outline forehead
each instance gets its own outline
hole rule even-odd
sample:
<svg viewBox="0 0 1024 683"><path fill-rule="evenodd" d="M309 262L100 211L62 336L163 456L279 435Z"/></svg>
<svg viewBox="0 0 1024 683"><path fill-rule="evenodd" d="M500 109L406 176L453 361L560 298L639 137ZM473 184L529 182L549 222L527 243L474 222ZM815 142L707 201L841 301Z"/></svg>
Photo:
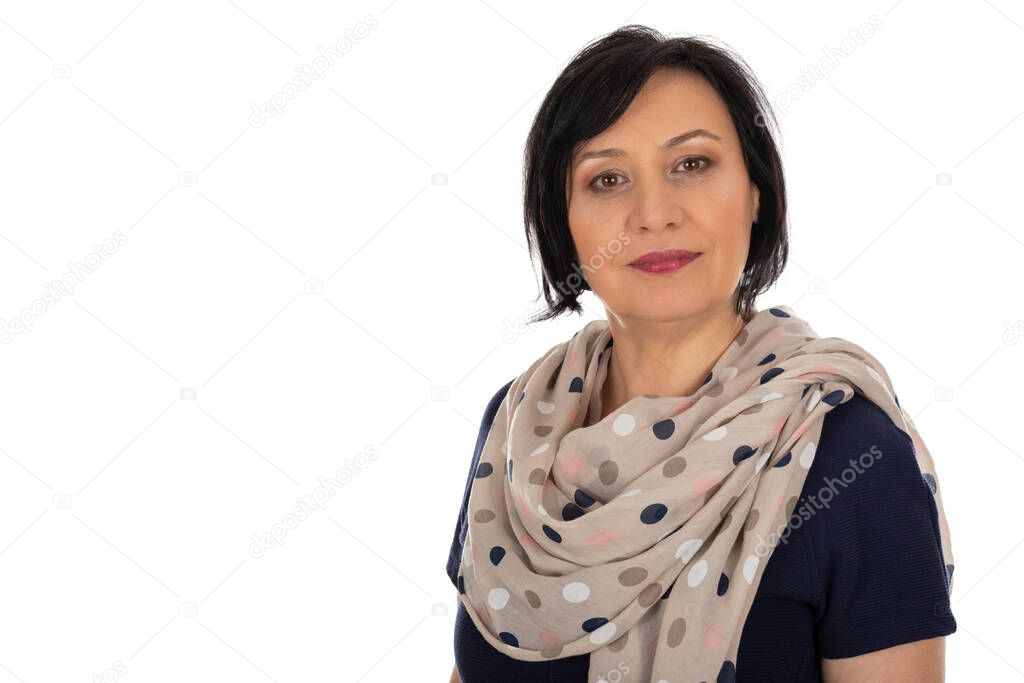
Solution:
<svg viewBox="0 0 1024 683"><path fill-rule="evenodd" d="M609 147L628 148L653 142L659 144L680 133L699 128L705 128L722 136L723 142L735 138L736 134L726 103L708 81L698 74L677 69L662 69L655 72L640 90L623 115L612 126L578 147L577 153Z"/></svg>

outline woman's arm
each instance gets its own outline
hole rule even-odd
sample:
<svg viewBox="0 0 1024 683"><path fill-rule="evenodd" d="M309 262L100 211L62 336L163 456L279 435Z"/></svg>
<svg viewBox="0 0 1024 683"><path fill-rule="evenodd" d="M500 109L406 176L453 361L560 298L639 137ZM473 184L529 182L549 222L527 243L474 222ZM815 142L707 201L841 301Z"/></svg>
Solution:
<svg viewBox="0 0 1024 683"><path fill-rule="evenodd" d="M945 636L916 641L847 658L821 660L821 670L824 683L858 683L869 680L873 683L944 683Z"/></svg>
<svg viewBox="0 0 1024 683"><path fill-rule="evenodd" d="M457 668L453 666L453 669L449 683L462 683L458 675Z"/></svg>

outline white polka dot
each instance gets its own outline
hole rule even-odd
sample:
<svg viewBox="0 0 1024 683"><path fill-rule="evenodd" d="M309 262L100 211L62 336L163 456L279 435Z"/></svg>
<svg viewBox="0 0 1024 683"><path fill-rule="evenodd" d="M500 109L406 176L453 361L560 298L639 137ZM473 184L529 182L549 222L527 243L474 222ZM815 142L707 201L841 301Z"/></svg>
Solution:
<svg viewBox="0 0 1024 683"><path fill-rule="evenodd" d="M755 473L760 471L764 466L768 459L770 458L771 453L770 451L765 453L757 459L755 466Z"/></svg>
<svg viewBox="0 0 1024 683"><path fill-rule="evenodd" d="M546 442L540 446L535 449L529 456L532 457L541 454L545 452L550 448L550 444Z"/></svg>
<svg viewBox="0 0 1024 683"><path fill-rule="evenodd" d="M760 402L763 403L780 398L784 395L778 392L772 392L767 394L760 399Z"/></svg>
<svg viewBox="0 0 1024 683"><path fill-rule="evenodd" d="M690 587L695 587L700 584L707 574L708 570L708 565L707 561L702 559L693 566L688 573L687 578L687 582Z"/></svg>
<svg viewBox="0 0 1024 683"><path fill-rule="evenodd" d="M680 559L684 563L689 562L700 547L701 547L703 540L699 538L690 538L679 545L675 553L676 558Z"/></svg>
<svg viewBox="0 0 1024 683"><path fill-rule="evenodd" d="M598 644L603 644L611 640L617 630L617 628L613 622L608 622L603 625L591 633L590 638L591 642Z"/></svg>
<svg viewBox="0 0 1024 683"><path fill-rule="evenodd" d="M498 587L490 590L488 594L488 603L492 609L499 610L503 609L508 602L510 595L508 591L504 588Z"/></svg>
<svg viewBox="0 0 1024 683"><path fill-rule="evenodd" d="M727 381L732 379L737 376L739 370L735 367L729 367L723 369L719 374L719 381Z"/></svg>
<svg viewBox="0 0 1024 683"><path fill-rule="evenodd" d="M563 587L562 593L565 600L574 603L579 603L584 601L590 596L590 589L584 582L572 582Z"/></svg>
<svg viewBox="0 0 1024 683"><path fill-rule="evenodd" d="M750 584L753 584L754 576L759 563L759 556L751 554L745 559L742 571L744 579Z"/></svg>
<svg viewBox="0 0 1024 683"><path fill-rule="evenodd" d="M804 448L799 458L800 465L805 468L810 468L815 456L816 445L812 442L808 442Z"/></svg>
<svg viewBox="0 0 1024 683"><path fill-rule="evenodd" d="M549 513L546 510L542 504L538 504L537 508L538 514L544 517L550 517Z"/></svg>
<svg viewBox="0 0 1024 683"><path fill-rule="evenodd" d="M537 406L538 410L543 414L547 415L552 413L555 409L555 405L556 404L542 401L538 401Z"/></svg>
<svg viewBox="0 0 1024 683"><path fill-rule="evenodd" d="M805 410L806 412L810 412L818 403L820 399L822 394L819 390L815 389L812 394L812 396Z"/></svg>
<svg viewBox="0 0 1024 683"><path fill-rule="evenodd" d="M612 426L614 433L620 436L625 436L632 432L636 423L635 418L629 414L621 414L615 418Z"/></svg>
<svg viewBox="0 0 1024 683"><path fill-rule="evenodd" d="M703 439L707 441L718 441L724 438L728 431L726 426L721 426L704 435Z"/></svg>
<svg viewBox="0 0 1024 683"><path fill-rule="evenodd" d="M867 371L869 375L881 384L884 384L883 378L872 368L870 366L866 366Z"/></svg>
<svg viewBox="0 0 1024 683"><path fill-rule="evenodd" d="M642 492L642 489L633 489L629 491L621 494L620 493L619 497L625 497L634 496Z"/></svg>

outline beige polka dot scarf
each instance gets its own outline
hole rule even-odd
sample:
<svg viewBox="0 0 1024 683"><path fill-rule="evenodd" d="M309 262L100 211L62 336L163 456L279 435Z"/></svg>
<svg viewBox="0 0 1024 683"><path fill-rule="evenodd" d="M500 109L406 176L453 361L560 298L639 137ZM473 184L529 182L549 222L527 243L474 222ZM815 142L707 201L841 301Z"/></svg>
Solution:
<svg viewBox="0 0 1024 683"><path fill-rule="evenodd" d="M858 345L836 337L821 338L786 305L755 312L717 361L701 387L689 396L639 395L596 422L612 339L607 320L595 320L539 358L513 382L489 429L472 484L468 507L468 527L458 581L461 601L485 640L515 659L536 661L590 653L588 681L672 683L733 680L740 635L768 559L787 525L813 460L826 413L858 392L877 404L912 439L920 469L937 502L945 565L954 563L932 458L907 414L900 408L889 376L877 360Z"/></svg>

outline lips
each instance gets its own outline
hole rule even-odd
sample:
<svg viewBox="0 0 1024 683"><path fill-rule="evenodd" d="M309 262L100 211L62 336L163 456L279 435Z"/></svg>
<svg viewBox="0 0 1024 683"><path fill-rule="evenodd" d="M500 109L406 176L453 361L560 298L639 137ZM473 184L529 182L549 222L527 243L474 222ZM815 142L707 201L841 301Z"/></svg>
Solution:
<svg viewBox="0 0 1024 683"><path fill-rule="evenodd" d="M690 261L700 253L678 249L667 249L665 250L655 251L649 252L632 261L630 265L639 266L644 266L676 261Z"/></svg>

